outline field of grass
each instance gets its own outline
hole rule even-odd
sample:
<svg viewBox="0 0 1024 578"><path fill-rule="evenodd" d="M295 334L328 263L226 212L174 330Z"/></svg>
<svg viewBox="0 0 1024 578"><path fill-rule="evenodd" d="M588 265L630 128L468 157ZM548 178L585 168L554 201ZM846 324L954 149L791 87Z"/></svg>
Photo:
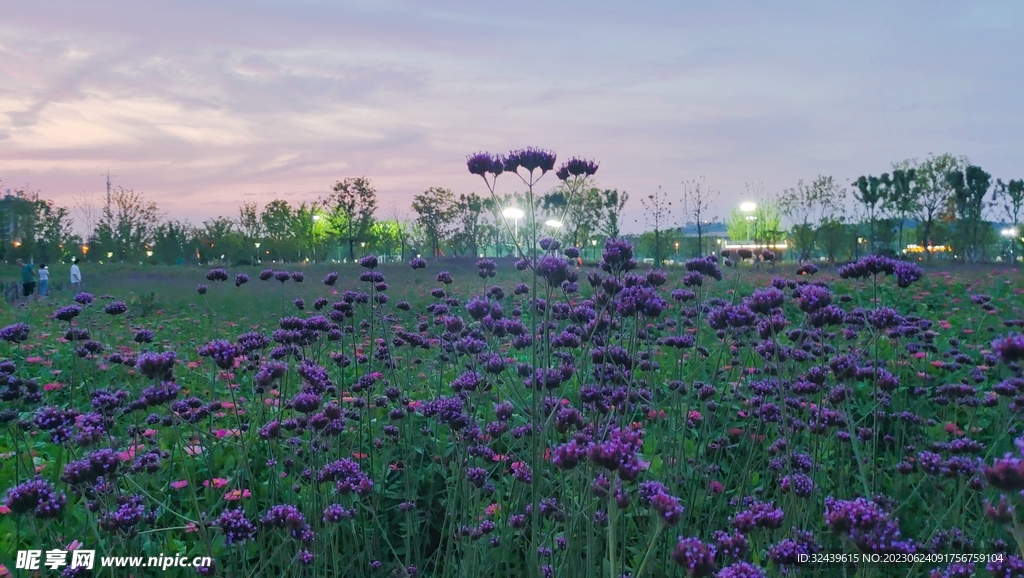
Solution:
<svg viewBox="0 0 1024 578"><path fill-rule="evenodd" d="M601 265L581 267L552 250L521 272L511 260L429 262L426 266L279 266L261 281L261 268L85 267L86 297L61 287L67 271L51 266L56 291L25 305L4 304L0 324L0 562L17 575L18 551L41 550L40 575L107 576L618 576L1024 576L1024 529L1014 512L1024 489L1024 466L1014 440L1021 435L1024 283L1015 270L983 268L947 273L871 257L843 270L805 271L793 266L757 271L701 259L661 273L633 267L626 244L610 242ZM100 556L210 558L195 568L102 568ZM96 550L94 568L45 568L45 550Z"/></svg>

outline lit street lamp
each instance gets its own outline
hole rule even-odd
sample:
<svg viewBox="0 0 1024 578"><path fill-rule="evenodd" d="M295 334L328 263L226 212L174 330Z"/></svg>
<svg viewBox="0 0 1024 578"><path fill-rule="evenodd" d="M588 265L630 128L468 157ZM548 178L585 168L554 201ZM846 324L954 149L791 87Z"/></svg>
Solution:
<svg viewBox="0 0 1024 578"><path fill-rule="evenodd" d="M518 220L524 217L524 212L520 209L516 207L509 207L504 209L502 213L505 218L514 220L515 239L514 240L515 244L518 245Z"/></svg>
<svg viewBox="0 0 1024 578"><path fill-rule="evenodd" d="M1014 243L1019 233L1016 227L1009 227L1001 230L1001 235L1007 238L1009 246L1010 259L1014 262L1016 261L1014 253Z"/></svg>
<svg viewBox="0 0 1024 578"><path fill-rule="evenodd" d="M545 225L557 229L562 227L562 222L558 220L554 219L550 219L545 222Z"/></svg>

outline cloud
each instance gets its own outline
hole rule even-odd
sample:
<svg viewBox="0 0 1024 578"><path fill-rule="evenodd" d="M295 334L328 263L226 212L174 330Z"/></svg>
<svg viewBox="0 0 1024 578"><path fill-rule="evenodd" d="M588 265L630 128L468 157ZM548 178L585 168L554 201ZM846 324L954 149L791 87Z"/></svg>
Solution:
<svg viewBox="0 0 1024 578"><path fill-rule="evenodd" d="M82 191L99 192L107 168L118 176L114 183L145 192L173 216L198 221L215 214L234 214L240 199L313 199L345 176L366 175L375 181L385 206L434 185L481 192L481 183L465 171L464 155L477 150L504 151L532 144L601 161L600 184L645 196L661 184L670 194L680 194L682 181L705 175L708 185L723 191L721 210L745 196L744 184L760 179L771 192L823 173L845 182L861 174L884 172L892 161L946 150L965 155L1003 179L1020 177L1024 118L1014 86L1023 71L1024 37L1013 32L1024 8L1010 3L869 2L843 7L806 3L542 3L492 4L455 2L175 2L167 1L70 3L41 1L7 8L0 30L0 177L7 186L29 182L63 204ZM635 203L628 221L641 220Z"/></svg>

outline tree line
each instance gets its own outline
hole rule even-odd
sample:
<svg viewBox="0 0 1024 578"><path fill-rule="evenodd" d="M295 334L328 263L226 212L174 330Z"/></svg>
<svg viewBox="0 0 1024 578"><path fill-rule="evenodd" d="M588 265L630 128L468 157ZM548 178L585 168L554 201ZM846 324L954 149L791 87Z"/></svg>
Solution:
<svg viewBox="0 0 1024 578"><path fill-rule="evenodd" d="M417 255L448 256L512 256L516 241L553 236L580 248L584 258L595 258L605 238L622 237L621 222L629 193L599 187L591 177L571 200L563 182L535 199L532 212L523 193L483 197L475 193L457 194L444 187L432 187L413 197L410 212L395 203L382 210L372 180L362 176L337 181L318 199L296 203L277 198L260 207L255 202L241 202L236 215L213 217L198 224L167 218L155 202L135 190L117 188L101 206L81 198L73 208L59 206L28 186L11 191L0 200L0 250L5 261L22 257L40 262L66 261L73 257L89 261L171 264L225 262L240 264L273 261L352 261L369 251L391 260L406 260ZM709 229L716 223L723 225L730 240L765 246L788 245L788 258L843 260L869 253L898 254L911 242L925 259L940 254L970 261L1020 254L1022 239L1019 224L1024 197L1024 179L997 180L966 158L945 154L893 163L888 173L866 174L845 185L831 176L821 176L774 194L767 194L760 185L747 186L746 203L731 210L723 221L710 212L719 194L700 178L684 183L678 195L660 189L642 199L644 233L633 236L640 254L657 263L716 251ZM76 218L87 235L75 233ZM992 220L1005 223L999 230ZM533 223L524 216L537 215Z"/></svg>

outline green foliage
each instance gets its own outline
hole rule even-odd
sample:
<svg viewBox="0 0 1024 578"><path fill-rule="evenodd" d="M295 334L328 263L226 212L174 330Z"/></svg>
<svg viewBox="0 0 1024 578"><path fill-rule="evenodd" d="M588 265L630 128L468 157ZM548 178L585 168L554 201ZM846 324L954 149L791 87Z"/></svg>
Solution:
<svg viewBox="0 0 1024 578"><path fill-rule="evenodd" d="M437 256L441 254L441 243L449 237L453 230L454 220L458 212L455 196L450 189L439 187L432 187L413 198L412 207L417 215L417 222L423 229L432 255Z"/></svg>
<svg viewBox="0 0 1024 578"><path fill-rule="evenodd" d="M796 247L801 260L809 259L815 245L818 228L826 220L838 216L842 211L842 206L845 196L845 190L837 184L831 176L819 175L812 183L806 184L801 179L796 187L784 190L779 197L777 204L778 212L789 219L795 225L800 226L801 235L797 237L798 243ZM769 236L767 232L774 229L765 221L765 237Z"/></svg>

